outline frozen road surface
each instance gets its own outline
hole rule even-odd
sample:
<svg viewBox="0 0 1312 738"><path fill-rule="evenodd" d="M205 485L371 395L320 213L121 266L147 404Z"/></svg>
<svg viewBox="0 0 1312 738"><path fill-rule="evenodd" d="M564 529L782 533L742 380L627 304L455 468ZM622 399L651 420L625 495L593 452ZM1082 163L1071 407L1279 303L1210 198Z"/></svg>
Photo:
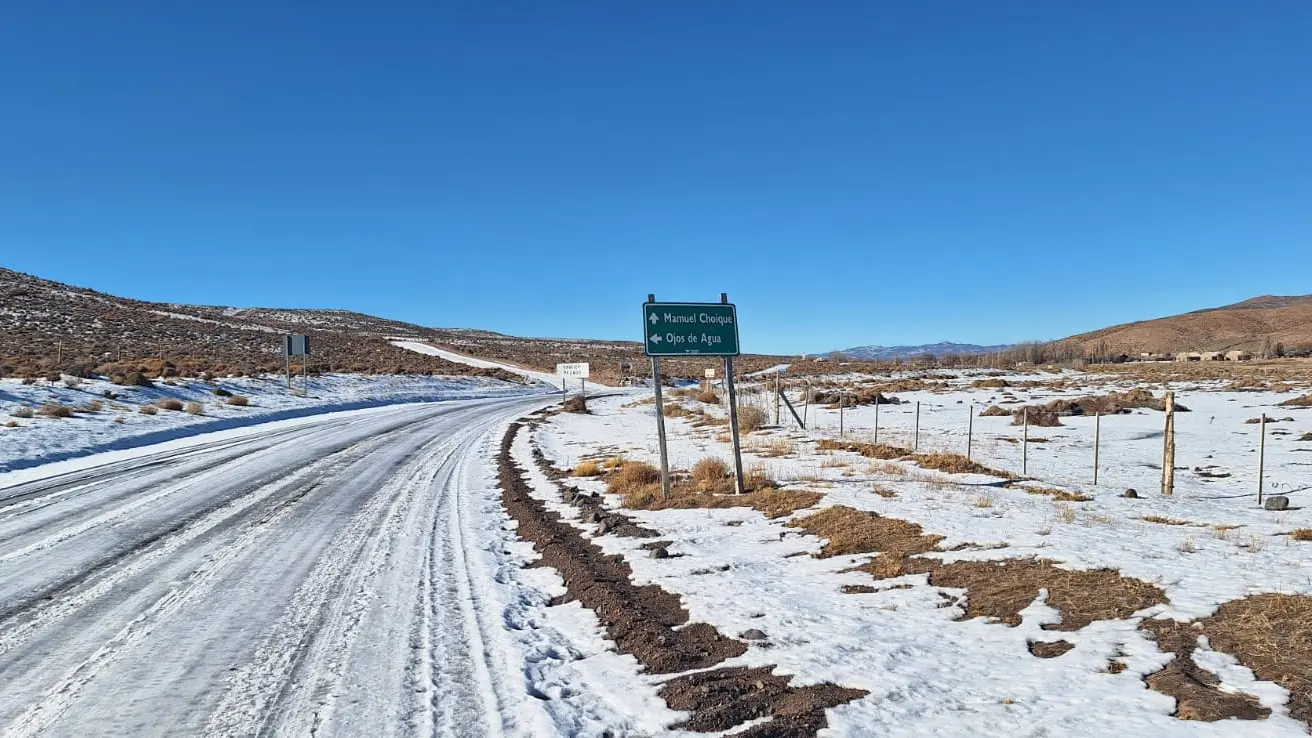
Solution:
<svg viewBox="0 0 1312 738"><path fill-rule="evenodd" d="M539 397L391 407L258 427L180 448L148 448L124 458L15 483L0 480L0 736L536 735L550 726L533 724L522 656L505 623L506 602L514 596L497 569L506 535L489 458L507 422L545 404Z"/></svg>

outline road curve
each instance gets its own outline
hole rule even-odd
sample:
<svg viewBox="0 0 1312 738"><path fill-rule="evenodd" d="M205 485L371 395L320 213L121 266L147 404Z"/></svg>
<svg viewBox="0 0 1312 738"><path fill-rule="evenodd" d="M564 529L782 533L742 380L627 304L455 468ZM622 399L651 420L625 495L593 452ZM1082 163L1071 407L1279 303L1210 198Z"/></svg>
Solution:
<svg viewBox="0 0 1312 738"><path fill-rule="evenodd" d="M538 733L525 689L522 659L504 633L504 598L490 552L500 551L506 532L494 498L488 454L507 422L547 402L539 397L404 406L334 417L290 427L255 428L241 437L150 454L0 490L0 736L498 735Z"/></svg>

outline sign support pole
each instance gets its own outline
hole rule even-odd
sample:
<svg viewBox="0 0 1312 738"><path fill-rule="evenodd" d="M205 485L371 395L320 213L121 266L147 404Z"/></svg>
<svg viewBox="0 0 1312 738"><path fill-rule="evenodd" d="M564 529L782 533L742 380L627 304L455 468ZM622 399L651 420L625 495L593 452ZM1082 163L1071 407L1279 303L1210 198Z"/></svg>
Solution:
<svg viewBox="0 0 1312 738"><path fill-rule="evenodd" d="M664 412L662 386L658 357L651 356L651 367L655 397L655 411L657 422L660 458L662 494L662 500L668 500L670 493L670 487L666 433L664 419ZM654 294L648 294L648 302L655 302Z"/></svg>
<svg viewBox="0 0 1312 738"><path fill-rule="evenodd" d="M735 492L740 495L745 493L738 416L738 406L734 379L733 356L725 356L725 378L729 407L731 434L733 449L735 469ZM727 293L721 293L721 304L728 304Z"/></svg>

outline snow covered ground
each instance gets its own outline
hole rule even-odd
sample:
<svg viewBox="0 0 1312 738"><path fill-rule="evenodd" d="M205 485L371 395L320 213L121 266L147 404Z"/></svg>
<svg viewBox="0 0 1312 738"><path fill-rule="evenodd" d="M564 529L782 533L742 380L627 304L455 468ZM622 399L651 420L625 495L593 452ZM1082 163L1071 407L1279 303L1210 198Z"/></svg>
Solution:
<svg viewBox="0 0 1312 738"><path fill-rule="evenodd" d="M559 388L563 380L554 374L527 369L519 366L473 357L443 349L421 341L397 339L390 342L394 345L410 351L438 357L456 363L482 368L492 368L501 369L525 377L528 381L541 383Z"/></svg>
<svg viewBox="0 0 1312 738"><path fill-rule="evenodd" d="M1103 418L1100 484L1092 486L1092 418L1064 418L1062 428L1032 428L1028 471L1041 485L1084 493L1090 501L1066 502L997 485L997 478L925 472L909 462L875 462L850 452L818 452L814 441L838 435L838 411L810 407L811 432L785 427L747 436L745 462L793 488L823 492L818 508L841 505L919 524L925 532L946 537L929 556L946 562L1040 557L1070 569L1112 568L1162 589L1169 601L1124 620L1101 620L1067 633L1042 629L1058 617L1040 594L1015 628L982 619L960 620L968 593L929 585L924 574L880 580L851 569L870 554L815 558L825 541L786 524L816 510L770 521L750 508L628 511L635 520L673 542L670 559L652 559L636 539L598 534L593 542L626 558L638 584L653 583L683 596L692 620L710 623L731 636L755 627L768 634L768 647L753 648L724 666L775 664L804 684L826 682L868 690L869 696L830 710L828 735L1306 735L1307 727L1286 714L1287 691L1200 643L1194 661L1218 677L1221 691L1252 695L1273 713L1267 720L1206 722L1177 720L1174 699L1147 688L1143 679L1171 660L1137 626L1146 616L1188 621L1212 614L1223 603L1259 593L1312 594L1312 544L1292 540L1290 531L1312 526L1312 443L1295 440L1312 430L1312 411L1274 407L1292 393L1220 392L1218 387L1194 384L1173 387L1190 411L1177 416L1177 478L1174 497L1159 495L1163 413L1147 409ZM920 451L966 452L967 413L1001 401L1004 390L1026 404L1129 387L1115 378L1073 374L1070 388L969 388L967 376L948 391L893 393L906 404L880 406L881 442L912 445L915 400L921 400ZM535 440L559 467L611 454L656 463L654 407L628 396L591 400L589 415L559 414L535 433ZM704 456L731 457L720 426L696 428L686 419L667 418L672 469L687 469ZM1019 472L1019 432L1008 417L974 418L973 456L987 465ZM1291 493L1291 510L1263 511L1256 503L1258 426L1243 423L1265 411L1268 416L1295 420L1267 425L1267 492ZM872 405L844 412L845 436L872 441L875 409ZM1026 644L1061 637L1075 646L1059 658L1036 658ZM605 491L603 481L579 479L585 489ZM866 593L844 594L844 585L870 587ZM1139 490L1140 500L1121 497L1127 486ZM1053 379L1050 374L1010 379Z"/></svg>
<svg viewBox="0 0 1312 738"><path fill-rule="evenodd" d="M103 451L141 446L180 437L297 416L388 404L528 394L550 388L534 388L486 378L460 377L334 375L310 376L306 394L301 395L302 381L298 376L291 391L282 377L225 378L211 383L185 379L155 380L155 387L124 387L99 379L67 379L67 383L40 381L29 385L15 379L0 379L0 472ZM157 403L170 400L201 405L199 414L163 409ZM63 405L78 411L66 419L44 416L41 407ZM247 398L247 406L230 404L230 397L215 394L216 390Z"/></svg>

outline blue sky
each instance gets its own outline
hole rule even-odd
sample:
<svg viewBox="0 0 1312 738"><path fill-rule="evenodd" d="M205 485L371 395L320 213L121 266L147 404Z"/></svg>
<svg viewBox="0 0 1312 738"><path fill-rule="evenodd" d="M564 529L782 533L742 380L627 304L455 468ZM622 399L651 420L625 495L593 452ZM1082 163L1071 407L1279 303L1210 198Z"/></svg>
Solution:
<svg viewBox="0 0 1312 738"><path fill-rule="evenodd" d="M50 1L8 4L0 39L0 266L142 299L219 304L348 308L436 326L481 327L515 334L640 339L641 299L706 300L726 290L739 307L744 349L759 352L818 351L864 343L997 342L1052 338L1116 323L1233 302L1260 294L1307 294L1312 256L1312 2L982 2L167 3Z"/></svg>

